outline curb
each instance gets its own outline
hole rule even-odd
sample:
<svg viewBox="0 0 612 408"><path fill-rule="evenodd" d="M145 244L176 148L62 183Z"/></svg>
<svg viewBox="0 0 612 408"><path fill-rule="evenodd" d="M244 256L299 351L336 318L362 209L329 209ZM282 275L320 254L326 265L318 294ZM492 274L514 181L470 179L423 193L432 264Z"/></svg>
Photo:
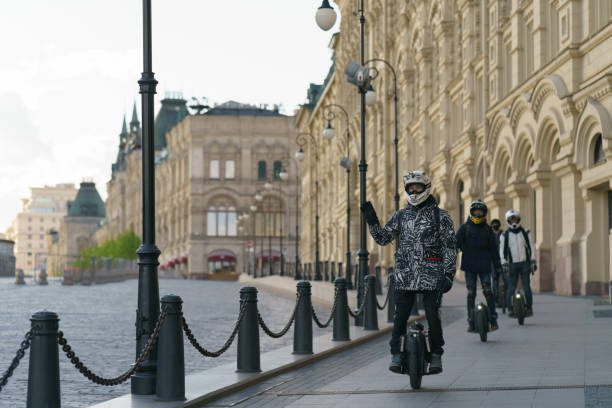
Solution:
<svg viewBox="0 0 612 408"><path fill-rule="evenodd" d="M255 376L217 390L186 402L183 406L187 408L193 408L200 407L219 399L230 395L249 387L281 374L304 367L339 353L356 347L390 333L393 326L389 326L357 339L346 342L330 349L319 352L304 358L265 372ZM408 319L408 324L417 321L421 321L425 319L425 315L420 316Z"/></svg>

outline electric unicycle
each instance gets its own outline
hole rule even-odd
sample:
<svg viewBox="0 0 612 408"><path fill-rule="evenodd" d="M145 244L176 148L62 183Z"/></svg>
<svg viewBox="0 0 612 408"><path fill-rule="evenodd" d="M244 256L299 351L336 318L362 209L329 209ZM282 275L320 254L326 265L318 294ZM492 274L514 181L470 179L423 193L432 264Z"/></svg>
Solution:
<svg viewBox="0 0 612 408"><path fill-rule="evenodd" d="M436 374L440 372L430 372L429 367L431 360L431 352L428 343L427 333L425 332L423 324L416 322L408 329L408 333L402 337L401 345L402 373L410 376L410 384L412 389L419 389L421 385L422 376Z"/></svg>

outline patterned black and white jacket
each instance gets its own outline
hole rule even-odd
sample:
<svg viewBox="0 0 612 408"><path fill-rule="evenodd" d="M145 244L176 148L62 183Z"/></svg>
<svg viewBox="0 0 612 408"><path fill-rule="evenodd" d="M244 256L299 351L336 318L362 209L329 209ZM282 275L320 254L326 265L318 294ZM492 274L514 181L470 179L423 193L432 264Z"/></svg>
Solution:
<svg viewBox="0 0 612 408"><path fill-rule="evenodd" d="M374 241L380 245L387 245L398 237L396 250L395 271L395 286L397 290L420 291L440 291L445 274L455 275L457 254L455 245L456 241L452 219L446 210L437 209L437 203L431 195L426 201L417 206L408 204L406 208L396 211L384 227L378 224L368 226ZM439 211L439 223L436 222L436 211Z"/></svg>

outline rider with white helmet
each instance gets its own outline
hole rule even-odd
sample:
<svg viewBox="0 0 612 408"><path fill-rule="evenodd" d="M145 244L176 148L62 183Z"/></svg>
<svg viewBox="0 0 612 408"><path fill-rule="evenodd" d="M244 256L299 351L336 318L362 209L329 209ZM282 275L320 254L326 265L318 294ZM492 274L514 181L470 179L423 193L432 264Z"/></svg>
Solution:
<svg viewBox="0 0 612 408"><path fill-rule="evenodd" d="M394 324L390 344L392 359L389 369L394 372L401 372L400 339L406 332L406 324L417 293L423 293L423 301L429 328L429 337L432 354L429 373L438 373L442 371L441 358L444 342L439 311L442 295L451 289L456 269L456 255L453 223L447 211L439 208L437 202L431 194L431 183L426 172L417 170L407 173L403 178L408 205L403 209L396 211L385 226L381 226L372 205L369 201L361 206L371 234L377 244L386 245L395 239L397 247L395 258L395 307Z"/></svg>
<svg viewBox="0 0 612 408"><path fill-rule="evenodd" d="M509 272L510 280L509 294L513 293L516 289L519 276L520 276L527 304L527 316L532 315L532 306L533 298L530 283L530 273L534 274L537 269L535 257L535 249L532 242L530 231L524 229L521 225L521 219L519 211L511 209L506 212L505 217L509 228L500 236L500 242L499 249L503 267ZM512 308L510 310L510 317L513 313Z"/></svg>

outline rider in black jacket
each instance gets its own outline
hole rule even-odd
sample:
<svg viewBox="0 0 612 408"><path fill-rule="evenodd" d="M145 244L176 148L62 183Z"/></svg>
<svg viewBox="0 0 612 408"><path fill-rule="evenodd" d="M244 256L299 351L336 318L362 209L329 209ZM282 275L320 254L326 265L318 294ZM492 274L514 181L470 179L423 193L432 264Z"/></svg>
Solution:
<svg viewBox="0 0 612 408"><path fill-rule="evenodd" d="M470 206L470 216L465 224L461 225L456 235L457 247L462 251L461 268L465 273L466 277L467 296L468 332L474 332L473 312L475 305L477 278L480 277L483 293L488 304L491 330L498 330L497 317L491 284L491 262L497 271L501 273L501 265L495 237L486 221L487 207L481 200L474 200Z"/></svg>

